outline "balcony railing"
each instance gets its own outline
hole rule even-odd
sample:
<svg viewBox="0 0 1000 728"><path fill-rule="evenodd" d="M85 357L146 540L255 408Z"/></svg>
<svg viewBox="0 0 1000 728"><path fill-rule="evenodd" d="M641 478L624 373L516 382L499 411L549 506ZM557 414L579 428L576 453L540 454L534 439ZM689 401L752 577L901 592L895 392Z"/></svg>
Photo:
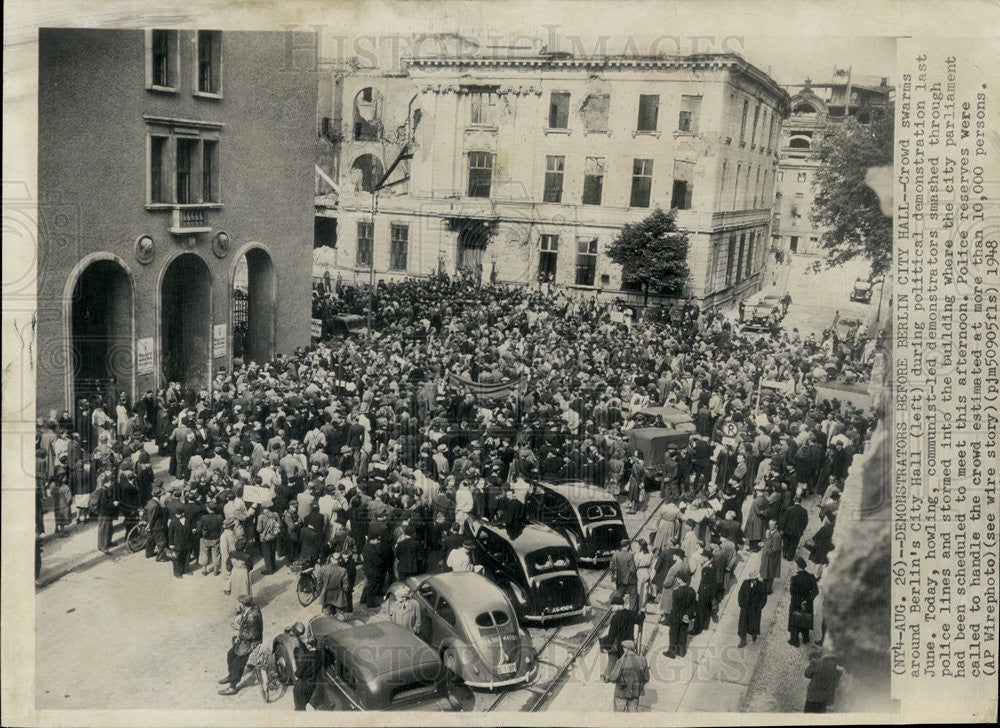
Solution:
<svg viewBox="0 0 1000 728"><path fill-rule="evenodd" d="M168 232L175 235L189 235L210 232L212 228L206 224L206 213L205 208L197 206L176 206L172 211L172 222Z"/></svg>

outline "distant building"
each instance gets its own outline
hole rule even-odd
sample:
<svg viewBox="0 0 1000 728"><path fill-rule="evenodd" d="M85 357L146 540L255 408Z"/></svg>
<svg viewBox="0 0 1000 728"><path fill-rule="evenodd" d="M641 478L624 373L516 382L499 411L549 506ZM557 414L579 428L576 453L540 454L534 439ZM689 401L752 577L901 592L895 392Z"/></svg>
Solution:
<svg viewBox="0 0 1000 728"><path fill-rule="evenodd" d="M820 238L825 230L812 221L815 171L820 167L811 150L821 141L827 125L851 116L866 124L890 102L893 90L886 77L851 76L848 71L837 71L829 84L813 84L809 79L801 86L791 87L791 113L782 128L774 223L772 227L773 248L799 254L823 254Z"/></svg>
<svg viewBox="0 0 1000 728"><path fill-rule="evenodd" d="M314 215L311 175L315 164L315 76L284 70L285 34L217 31L41 29L39 40L39 116L38 163L39 215L37 412L71 409L81 397L134 398L174 380L196 389L211 389L215 372L230 368L234 355L261 361L309 342L311 249ZM238 270L240 291L233 295Z"/></svg>
<svg viewBox="0 0 1000 728"><path fill-rule="evenodd" d="M542 53L462 54L411 59L401 71L367 69L337 74L321 84L321 116L331 132L321 163L316 216L336 220L336 271L346 279L367 280L374 264L375 277L424 276L439 271L523 284L545 279L572 291L621 294L621 269L606 256L608 245L625 223L639 221L657 207L677 209L678 226L690 234L690 277L685 293L709 305L728 302L758 289L768 239L781 118L788 113L788 96L771 78L738 56L725 54L667 57L587 57ZM390 170L405 145L409 153L386 178L373 220L371 186Z"/></svg>

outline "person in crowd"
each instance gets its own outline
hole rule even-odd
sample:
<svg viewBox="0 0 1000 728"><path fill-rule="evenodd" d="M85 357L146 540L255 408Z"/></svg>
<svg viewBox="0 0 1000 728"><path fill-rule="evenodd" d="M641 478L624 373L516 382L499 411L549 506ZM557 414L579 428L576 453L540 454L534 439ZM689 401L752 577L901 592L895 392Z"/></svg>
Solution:
<svg viewBox="0 0 1000 728"><path fill-rule="evenodd" d="M765 539L760 552L760 569L759 574L761 579L764 583L767 594L772 594L774 579L779 578L781 573L782 553L782 539L775 520L770 520Z"/></svg>
<svg viewBox="0 0 1000 728"><path fill-rule="evenodd" d="M231 625L236 632L227 655L227 675L219 680L219 684L229 685L225 688L219 691L220 695L233 695L238 692L238 688L251 653L261 645L263 638L263 621L261 609L248 594L239 596L235 619Z"/></svg>
<svg viewBox="0 0 1000 728"><path fill-rule="evenodd" d="M644 613L626 608L623 596L615 592L610 599L611 616L608 622L608 631L599 640L601 650L607 654L607 661L602 677L606 682L610 682L612 669L621 657L623 653L621 645L623 641L638 639L638 629L642 625Z"/></svg>
<svg viewBox="0 0 1000 728"><path fill-rule="evenodd" d="M614 703L614 712L638 712L639 700L644 694L644 689L650 678L650 672L645 657L637 654L635 641L625 640L621 642L622 655L611 670L610 681L615 684Z"/></svg>
<svg viewBox="0 0 1000 728"><path fill-rule="evenodd" d="M746 647L748 635L756 642L760 632L762 612L767 600L767 591L764 583L757 572L753 572L741 584L738 594L738 603L740 610L738 620L738 635L740 639L738 647Z"/></svg>
<svg viewBox="0 0 1000 728"><path fill-rule="evenodd" d="M805 669L804 676L809 679L804 709L805 713L826 713L829 705L835 698L837 689L844 671L839 665L835 657L827 653L820 647L813 647L810 661Z"/></svg>
<svg viewBox="0 0 1000 728"><path fill-rule="evenodd" d="M789 582L789 590L790 594L788 623L789 643L796 648L801 644L808 645L813 624L814 602L819 593L818 581L807 569L807 562L801 557L797 557L796 562L798 570L791 578Z"/></svg>
<svg viewBox="0 0 1000 728"><path fill-rule="evenodd" d="M697 595L690 585L690 574L683 574L680 578L680 584L673 590L671 610L668 620L669 624L669 648L662 654L669 658L682 657L686 656L689 629L695 622L697 618Z"/></svg>
<svg viewBox="0 0 1000 728"><path fill-rule="evenodd" d="M417 636L421 636L422 620L421 610L413 597L412 589L403 583L397 588L394 600L389 603L389 618L391 622L405 628Z"/></svg>

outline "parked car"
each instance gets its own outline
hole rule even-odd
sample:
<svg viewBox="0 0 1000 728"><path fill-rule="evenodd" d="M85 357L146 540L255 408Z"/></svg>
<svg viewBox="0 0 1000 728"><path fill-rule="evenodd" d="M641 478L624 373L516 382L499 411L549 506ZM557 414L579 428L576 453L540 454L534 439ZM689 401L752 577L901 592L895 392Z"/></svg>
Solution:
<svg viewBox="0 0 1000 728"><path fill-rule="evenodd" d="M409 577L404 582L413 592L422 614L421 638L439 654L446 668L470 687L492 689L530 682L537 673L536 653L529 635L521 628L514 608L506 594L496 585L480 574L472 572L450 572L428 576ZM395 589L390 589L390 604L395 598Z"/></svg>
<svg viewBox="0 0 1000 728"><path fill-rule="evenodd" d="M315 709L336 710L409 710L431 706L441 710L460 710L470 708L475 700L466 686L456 683L436 652L407 629L389 622L372 622L355 626L343 625L321 634L316 641L321 669L311 703ZM294 636L286 633L275 638L285 646L295 647ZM315 619L311 624L315 631Z"/></svg>
<svg viewBox="0 0 1000 728"><path fill-rule="evenodd" d="M567 539L546 525L528 524L513 535L501 525L470 519L465 524L466 533L475 541L475 561L483 566L485 575L504 591L510 599L521 621L547 622L587 614L590 608L585 586L578 570L575 554Z"/></svg>
<svg viewBox="0 0 1000 728"><path fill-rule="evenodd" d="M558 483L535 482L530 487L525 500L528 519L549 526L567 539L573 548L578 561L594 565L608 562L622 540L628 538L620 506L616 499L605 490L579 481Z"/></svg>
<svg viewBox="0 0 1000 728"><path fill-rule="evenodd" d="M355 314L342 314L333 317L330 321L328 334L332 336L340 338L357 337L364 337L367 333L366 321L362 316Z"/></svg>
<svg viewBox="0 0 1000 728"><path fill-rule="evenodd" d="M306 644L318 642L326 635L351 626L346 622L322 615L318 615L309 620L302 634L296 634L295 625L289 626L280 634L275 637L272 643L272 652L274 657L275 669L280 681L288 686L294 682L294 675L300 656L306 648Z"/></svg>
<svg viewBox="0 0 1000 728"><path fill-rule="evenodd" d="M850 300L865 303L870 303L872 297L873 287L872 283L868 279L858 278L854 283L850 297Z"/></svg>
<svg viewBox="0 0 1000 728"><path fill-rule="evenodd" d="M745 329L753 331L771 331L776 327L783 317L783 310L787 307L782 303L781 297L774 295L767 295L753 306L744 325Z"/></svg>

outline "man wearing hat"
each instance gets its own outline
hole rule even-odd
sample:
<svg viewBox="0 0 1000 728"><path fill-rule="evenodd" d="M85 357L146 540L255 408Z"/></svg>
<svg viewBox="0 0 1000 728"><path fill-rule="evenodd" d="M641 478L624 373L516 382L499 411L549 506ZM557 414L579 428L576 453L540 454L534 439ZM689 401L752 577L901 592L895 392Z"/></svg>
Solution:
<svg viewBox="0 0 1000 728"><path fill-rule="evenodd" d="M388 615L391 622L405 628L416 635L420 635L422 624L422 617L420 608L414 599L412 590L407 584L400 584L395 593L395 598L389 602Z"/></svg>
<svg viewBox="0 0 1000 728"><path fill-rule="evenodd" d="M464 540L461 548L454 549L447 555L446 564L451 571L456 572L473 571L481 574L484 567L474 564L472 555L475 548L475 542L471 539Z"/></svg>
<svg viewBox="0 0 1000 728"><path fill-rule="evenodd" d="M214 573L217 577L221 572L221 562L220 541L223 531L224 519L217 506L214 502L210 502L205 505L206 512L201 515L198 521L197 529L200 541L199 561L202 565L202 574L207 575L210 569L214 569Z"/></svg>
<svg viewBox="0 0 1000 728"><path fill-rule="evenodd" d="M639 699L644 693L644 686L648 683L650 676L649 668L645 658L636 652L636 646L633 640L628 639L621 642L622 655L617 661L611 671L609 678L611 682L615 683L614 708L615 712L638 712Z"/></svg>
<svg viewBox="0 0 1000 728"><path fill-rule="evenodd" d="M636 637L637 629L644 622L645 612L625 608L623 594L613 593L610 600L610 606L612 611L607 632L599 641L601 650L607 654L607 661L602 677L606 682L610 682L612 670L623 654L622 645L625 640L631 641Z"/></svg>
<svg viewBox="0 0 1000 728"><path fill-rule="evenodd" d="M738 647L744 647L747 643L746 639L749 634L755 642L759 636L762 611L767 601L767 591L764 583L759 577L759 572L752 572L742 584L738 593L738 603L740 608L738 624L738 633L740 640Z"/></svg>
<svg viewBox="0 0 1000 728"><path fill-rule="evenodd" d="M148 525L149 537L146 544L145 553L146 558L156 556L158 560L165 560L163 553L167 543L167 512L162 503L164 493L161 481L156 481L153 488L151 498L144 506L144 517Z"/></svg>

